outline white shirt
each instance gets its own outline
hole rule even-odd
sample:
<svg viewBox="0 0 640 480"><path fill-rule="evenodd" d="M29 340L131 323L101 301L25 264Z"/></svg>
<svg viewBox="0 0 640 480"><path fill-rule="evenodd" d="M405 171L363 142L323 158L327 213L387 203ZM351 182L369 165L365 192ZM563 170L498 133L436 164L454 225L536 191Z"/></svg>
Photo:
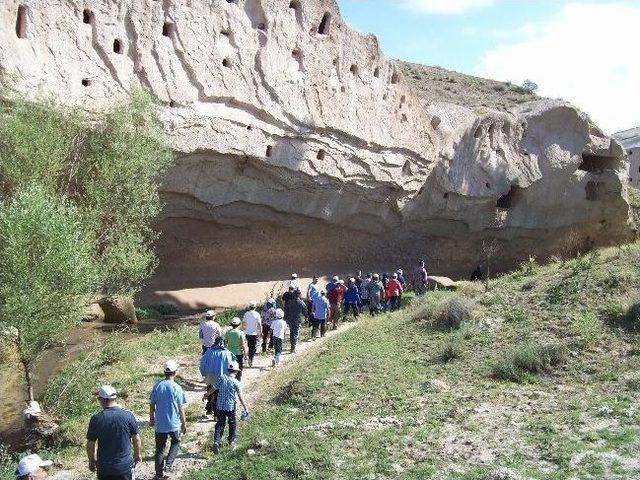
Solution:
<svg viewBox="0 0 640 480"><path fill-rule="evenodd" d="M289 281L288 286L292 287L296 290L300 290L300 285L297 279L293 279Z"/></svg>
<svg viewBox="0 0 640 480"><path fill-rule="evenodd" d="M245 326L245 331L246 335L256 336L259 335L259 325L261 318L260 314L255 310L249 310L244 314L243 319Z"/></svg>
<svg viewBox="0 0 640 480"><path fill-rule="evenodd" d="M273 337L284 339L287 326L286 322L282 319L276 319L272 324L271 326L272 332Z"/></svg>
<svg viewBox="0 0 640 480"><path fill-rule="evenodd" d="M213 320L204 320L200 325L200 330L199 332L202 344L204 346L208 348L214 345L216 339L222 336L222 330L219 324Z"/></svg>

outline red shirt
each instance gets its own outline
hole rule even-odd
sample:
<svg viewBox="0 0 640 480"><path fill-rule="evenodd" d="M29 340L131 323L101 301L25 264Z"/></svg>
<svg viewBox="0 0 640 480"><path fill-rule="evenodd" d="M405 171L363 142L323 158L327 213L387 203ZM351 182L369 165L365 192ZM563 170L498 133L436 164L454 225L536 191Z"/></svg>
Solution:
<svg viewBox="0 0 640 480"><path fill-rule="evenodd" d="M346 286L342 284L339 284L330 291L329 291L327 295L331 303L336 304L342 302L345 294L347 290Z"/></svg>
<svg viewBox="0 0 640 480"><path fill-rule="evenodd" d="M392 278L389 279L385 289L385 297L388 298L399 296L402 292L402 287L400 283L397 279Z"/></svg>

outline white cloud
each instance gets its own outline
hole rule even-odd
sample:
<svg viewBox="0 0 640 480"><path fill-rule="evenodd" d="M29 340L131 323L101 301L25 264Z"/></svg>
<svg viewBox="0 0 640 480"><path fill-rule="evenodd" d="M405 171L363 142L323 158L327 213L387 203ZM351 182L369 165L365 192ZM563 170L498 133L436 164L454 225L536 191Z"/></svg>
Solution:
<svg viewBox="0 0 640 480"><path fill-rule="evenodd" d="M415 11L440 14L457 14L462 13L472 8L489 6L493 4L495 0L402 0L403 6Z"/></svg>
<svg viewBox="0 0 640 480"><path fill-rule="evenodd" d="M623 4L582 4L574 3L564 7L558 15L547 24L536 27L529 25L522 27L527 39L497 46L482 58L477 74L482 76L520 83L525 79L531 79L540 85L540 95L568 100L592 116L594 121L610 133L616 131L640 125L640 62L637 57L639 41L637 32L640 25L640 7Z"/></svg>

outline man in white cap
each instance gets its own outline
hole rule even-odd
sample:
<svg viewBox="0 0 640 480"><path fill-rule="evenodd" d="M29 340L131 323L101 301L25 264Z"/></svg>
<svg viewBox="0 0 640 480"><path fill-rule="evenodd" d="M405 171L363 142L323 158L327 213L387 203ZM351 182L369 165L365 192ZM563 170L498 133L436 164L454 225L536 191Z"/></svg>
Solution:
<svg viewBox="0 0 640 480"><path fill-rule="evenodd" d="M330 303L327 297L327 292L323 289L318 296L314 297L313 304L313 316L311 338L315 341L319 329L321 337L324 337L326 333L326 323L330 315Z"/></svg>
<svg viewBox="0 0 640 480"><path fill-rule="evenodd" d="M155 384L150 395L150 403L149 422L150 426L155 426L155 471L157 479L165 478L163 472L172 470L175 459L179 452L180 436L186 433L186 419L184 409L186 398L182 388L174 381L179 367L175 360L168 360L164 366L165 379ZM167 441L170 437L171 441L169 451L165 459L164 454Z"/></svg>
<svg viewBox="0 0 640 480"><path fill-rule="evenodd" d="M300 290L300 285L298 279L298 275L295 273L293 273L289 282L289 287L293 287L294 290Z"/></svg>
<svg viewBox="0 0 640 480"><path fill-rule="evenodd" d="M282 352L282 348L286 330L287 328L287 324L284 319L284 311L281 309L276 309L276 319L272 323L271 327L272 331L272 336L274 344L274 356L272 360L272 366L275 367L279 365Z"/></svg>
<svg viewBox="0 0 640 480"><path fill-rule="evenodd" d="M210 348L202 355L200 363L200 372L204 379L207 386L207 390L203 398L206 402L206 413L210 414L214 413L216 394L215 384L217 383L218 378L226 372L230 362L235 360L234 355L224 347L223 337L218 337L214 345Z"/></svg>
<svg viewBox="0 0 640 480"><path fill-rule="evenodd" d="M134 468L142 461L141 450L141 443L138 424L133 413L120 407L117 403L118 394L115 388L110 385L104 385L96 392L103 410L92 416L89 422L86 448L90 470L97 473L98 480L134 480Z"/></svg>
<svg viewBox="0 0 640 480"><path fill-rule="evenodd" d="M235 360L239 363L240 368L237 376L237 380L241 380L244 363L244 359L248 349L247 341L245 333L240 328L242 322L239 317L234 317L230 323L230 329L226 331L224 338L225 339L225 343L229 351L235 356Z"/></svg>
<svg viewBox="0 0 640 480"><path fill-rule="evenodd" d="M216 404L216 421L214 433L214 451L218 453L222 444L222 438L227 420L229 425L228 440L230 446L235 450L236 444L236 394L243 407L243 418L248 417L248 409L243 397L241 383L234 377L239 373L240 368L237 362L234 361L229 364L227 374L221 376L217 381L216 386L218 393Z"/></svg>
<svg viewBox="0 0 640 480"><path fill-rule="evenodd" d="M202 352L203 354L216 343L216 338L222 338L222 327L215 321L216 315L215 310L208 310L205 314L203 320L200 325L199 334L199 338L201 339L202 347Z"/></svg>
<svg viewBox="0 0 640 480"><path fill-rule="evenodd" d="M262 328L261 314L257 310L257 302L251 301L249 305L249 309L244 313L243 318L245 333L248 346L248 366L252 367L253 362L256 352L258 339Z"/></svg>
<svg viewBox="0 0 640 480"><path fill-rule="evenodd" d="M52 461L48 461L42 460L40 456L36 454L32 454L22 458L19 462L15 472L17 480L40 480L45 478L48 476L48 472L44 468L52 465Z"/></svg>

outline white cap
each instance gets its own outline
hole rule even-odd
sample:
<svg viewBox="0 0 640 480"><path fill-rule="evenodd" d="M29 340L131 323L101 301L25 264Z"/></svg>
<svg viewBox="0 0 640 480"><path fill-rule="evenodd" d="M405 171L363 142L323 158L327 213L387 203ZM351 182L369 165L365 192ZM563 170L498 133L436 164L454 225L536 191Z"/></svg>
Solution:
<svg viewBox="0 0 640 480"><path fill-rule="evenodd" d="M98 391L97 390L97 394L100 398L108 400L112 400L117 398L117 392L115 388L113 386L109 385L102 385Z"/></svg>
<svg viewBox="0 0 640 480"><path fill-rule="evenodd" d="M276 309L276 318L279 319L283 319L284 317L284 311L281 309Z"/></svg>
<svg viewBox="0 0 640 480"><path fill-rule="evenodd" d="M239 363L236 361L231 361L228 366L228 370L231 371L236 371L236 372L240 370Z"/></svg>
<svg viewBox="0 0 640 480"><path fill-rule="evenodd" d="M178 370L179 366L178 362L174 360L169 360L165 363L164 368L164 372L167 373L174 373Z"/></svg>
<svg viewBox="0 0 640 480"><path fill-rule="evenodd" d="M39 468L44 467L51 466L53 462L51 461L46 461L42 460L40 456L36 454L31 454L21 459L19 462L15 472L18 477L29 475L37 471Z"/></svg>
<svg viewBox="0 0 640 480"><path fill-rule="evenodd" d="M230 324L233 326L239 326L241 323L241 319L237 317L235 317L231 320Z"/></svg>
<svg viewBox="0 0 640 480"><path fill-rule="evenodd" d="M338 282L339 278L338 276L334 276L332 279L333 282Z"/></svg>
<svg viewBox="0 0 640 480"><path fill-rule="evenodd" d="M214 318L216 316L216 312L213 310L208 310L205 314L205 318L210 319L210 318Z"/></svg>
<svg viewBox="0 0 640 480"><path fill-rule="evenodd" d="M267 301L267 303L272 304L274 304L275 306L276 302L275 299L271 298L270 297Z"/></svg>
<svg viewBox="0 0 640 480"><path fill-rule="evenodd" d="M322 295L326 295L327 293L326 289L322 289L321 292Z"/></svg>
<svg viewBox="0 0 640 480"><path fill-rule="evenodd" d="M397 278L398 276L398 274L394 272L392 275L392 278Z"/></svg>
<svg viewBox="0 0 640 480"><path fill-rule="evenodd" d="M403 270L402 269L398 269L397 272L397 273L401 275L403 274Z"/></svg>
<svg viewBox="0 0 640 480"><path fill-rule="evenodd" d="M339 280L338 283L340 284L344 284L344 280Z"/></svg>
<svg viewBox="0 0 640 480"><path fill-rule="evenodd" d="M291 276L292 279L297 279L298 277L299 276L295 273L292 273Z"/></svg>
<svg viewBox="0 0 640 480"><path fill-rule="evenodd" d="M254 300L253 300L249 302L249 307L253 309L254 308L256 308L257 304L258 303Z"/></svg>

